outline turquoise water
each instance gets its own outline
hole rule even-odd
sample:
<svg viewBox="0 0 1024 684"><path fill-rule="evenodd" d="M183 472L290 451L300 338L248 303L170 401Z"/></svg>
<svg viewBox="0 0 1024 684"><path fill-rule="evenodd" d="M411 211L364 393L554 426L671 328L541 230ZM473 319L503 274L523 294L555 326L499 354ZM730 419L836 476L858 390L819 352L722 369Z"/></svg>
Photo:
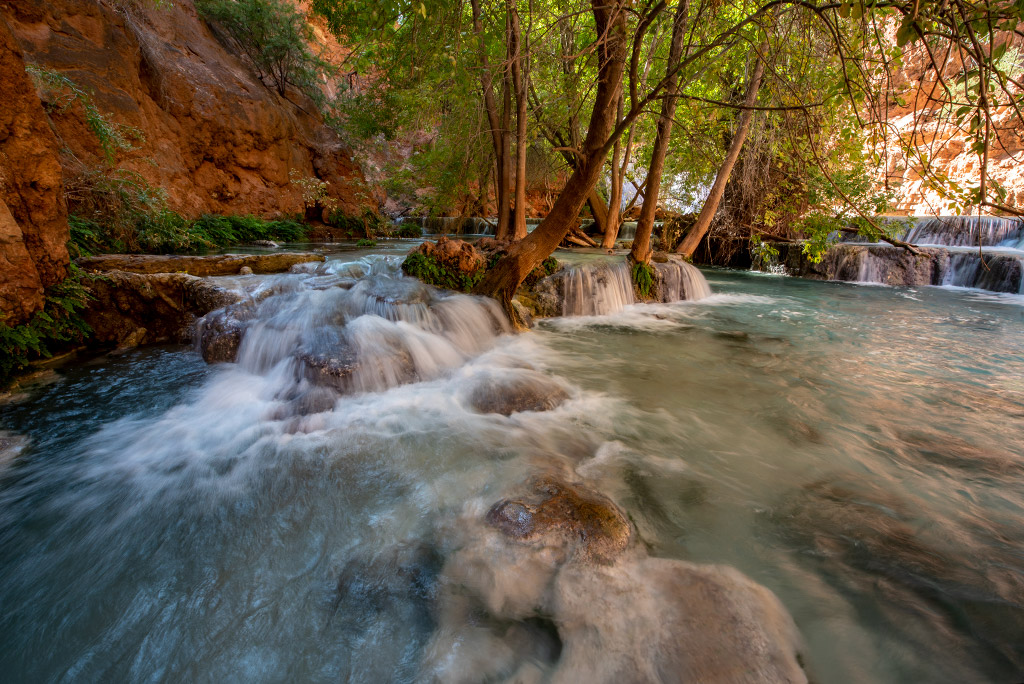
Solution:
<svg viewBox="0 0 1024 684"><path fill-rule="evenodd" d="M544 321L531 335L510 336L480 325L429 333L364 312L360 291L387 290L390 303L431 297L395 286L396 271L337 265L330 274L285 276L264 306L262 335L239 363L207 367L192 349L156 348L62 370L62 380L0 410L0 427L30 438L30 447L0 471L0 670L8 681L417 681L430 678L426 652L441 624L434 585L451 550L449 527L467 510L487 507L543 463L559 465L611 498L627 513L652 555L735 566L779 595L804 635L808 670L816 682L1018 682L1024 671L1024 298L938 288L894 289L705 270L714 295L701 301L636 306L612 315ZM417 339L416 373L397 381L383 371L362 393L309 403L308 387L288 373L287 345L325 345L340 322L320 314L340 310L365 340ZM570 400L550 412L482 415L469 409L465 392L486 377L523 372L524 365L552 377L570 393ZM460 321L484 316L484 304L460 296L435 304ZM371 279L341 295L325 288L331 278ZM549 653L536 664L546 673L558 655Z"/></svg>

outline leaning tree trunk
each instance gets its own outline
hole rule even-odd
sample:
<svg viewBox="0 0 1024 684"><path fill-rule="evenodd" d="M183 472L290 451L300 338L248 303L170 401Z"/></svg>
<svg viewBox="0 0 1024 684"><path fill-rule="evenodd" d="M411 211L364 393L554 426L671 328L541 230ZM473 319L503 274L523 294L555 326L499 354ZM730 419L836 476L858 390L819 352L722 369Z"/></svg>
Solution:
<svg viewBox="0 0 1024 684"><path fill-rule="evenodd" d="M625 14L622 0L591 0L598 36L605 36L598 46L598 82L594 105L586 137L581 146L581 162L566 184L548 215L537 228L524 239L512 245L507 255L501 258L475 289L476 293L499 298L514 321L519 323L511 307L511 300L519 286L530 272L551 254L569 231L599 179L607 152L606 145L615 126L616 116L616 102L621 88L626 52Z"/></svg>
<svg viewBox="0 0 1024 684"><path fill-rule="evenodd" d="M635 263L649 263L652 255L650 242L667 152L673 126L673 122L678 101L678 72L672 69L678 63L682 55L687 22L688 2L684 0L678 4L674 19L668 64L669 72L660 114L657 125L656 136L646 183L647 188L638 221L629 259Z"/></svg>
<svg viewBox="0 0 1024 684"><path fill-rule="evenodd" d="M685 256L691 257L710 227L713 218L717 210L732 170L738 158L745 140L754 112L754 108L765 67L764 61L754 52L756 62L753 73L747 87L744 100L744 109L741 113L737 129L733 136L727 155L720 168L710 192L694 225L677 248L676 252Z"/></svg>

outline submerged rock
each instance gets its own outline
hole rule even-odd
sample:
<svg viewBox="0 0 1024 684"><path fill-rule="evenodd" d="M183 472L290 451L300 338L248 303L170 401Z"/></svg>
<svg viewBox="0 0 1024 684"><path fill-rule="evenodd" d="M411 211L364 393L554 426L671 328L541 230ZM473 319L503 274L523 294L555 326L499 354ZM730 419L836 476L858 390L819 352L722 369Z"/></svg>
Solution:
<svg viewBox="0 0 1024 684"><path fill-rule="evenodd" d="M0 474L2 474L3 470L20 455L29 444L28 438L5 430L0 430Z"/></svg>
<svg viewBox="0 0 1024 684"><path fill-rule="evenodd" d="M571 548L576 558L609 563L628 546L632 536L632 527L625 517L611 501L599 494L581 487L564 484L549 478L541 478L534 482L526 496L499 501L486 514L486 522L517 542L530 543L540 540L550 543L554 537Z"/></svg>
<svg viewBox="0 0 1024 684"><path fill-rule="evenodd" d="M935 640L949 637L950 667L958 667L975 655L980 664L997 662L1008 663L1016 671L1024 671L1024 624L1019 617L1024 609L1024 561L1016 551L1024 540L1010 540L991 529L988 520L980 524L971 518L943 524L920 519L913 502L862 480L818 480L793 491L768 518L783 540L807 551L804 558L827 566L828 574L847 591L866 592L884 590L888 598L880 617L888 622L887 628L896 631L906 630L905 614L926 615L931 626L930 634L904 633L902 638L922 640L922 648L935 649ZM968 650L954 633L966 629L974 636ZM957 536L956 545L967 550L954 555L947 541L951 530Z"/></svg>
<svg viewBox="0 0 1024 684"><path fill-rule="evenodd" d="M293 265L311 262L321 262L325 260L325 255L310 253L277 253L253 255L215 255L205 256L183 255L143 255L113 254L79 258L76 262L81 268L91 271L120 271L144 274L171 273L185 273L195 276L218 276L239 274L243 268L248 268L250 273L266 274L287 272Z"/></svg>
<svg viewBox="0 0 1024 684"><path fill-rule="evenodd" d="M515 412L534 411L546 411L557 407L570 397L568 393L557 381L542 373L526 370L518 370L501 376L489 374L469 391L468 402L472 409L480 413L495 413L508 416Z"/></svg>
<svg viewBox="0 0 1024 684"><path fill-rule="evenodd" d="M807 682L801 660L802 640L792 620L775 595L732 568L651 557L634 542L635 534L625 514L609 499L581 484L571 484L552 474L526 484L519 493L496 502L481 518L471 506L454 531L456 550L447 559L439 580L438 625L423 664L424 675L443 681L461 681L640 682ZM537 630L547 624L554 633Z"/></svg>

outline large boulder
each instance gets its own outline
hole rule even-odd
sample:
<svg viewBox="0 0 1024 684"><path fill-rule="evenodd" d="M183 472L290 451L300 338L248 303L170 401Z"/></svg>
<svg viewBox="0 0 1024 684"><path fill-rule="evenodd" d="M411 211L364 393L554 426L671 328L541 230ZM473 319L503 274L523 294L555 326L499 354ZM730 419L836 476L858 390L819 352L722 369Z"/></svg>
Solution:
<svg viewBox="0 0 1024 684"><path fill-rule="evenodd" d="M801 658L802 640L789 614L773 594L732 568L650 557L640 544L626 515L612 501L588 487L553 474L525 483L481 514L474 501L451 530L453 548L440 574L436 593L438 624L422 665L424 677L449 682L498 681L603 682L807 682Z"/></svg>
<svg viewBox="0 0 1024 684"><path fill-rule="evenodd" d="M60 146L50 126L34 85L28 77L22 52L0 14L0 109L0 318L9 325L23 322L43 306L45 290L65 278L69 259L66 244L69 237L60 165L58 161Z"/></svg>
<svg viewBox="0 0 1024 684"><path fill-rule="evenodd" d="M89 281L89 290L94 298L83 312L83 317L92 329L90 344L101 347L128 347L142 344L172 342L186 343L191 339L193 325L198 317L217 309L239 301L241 295L221 288L208 280L182 273L139 274L120 271L109 271Z"/></svg>

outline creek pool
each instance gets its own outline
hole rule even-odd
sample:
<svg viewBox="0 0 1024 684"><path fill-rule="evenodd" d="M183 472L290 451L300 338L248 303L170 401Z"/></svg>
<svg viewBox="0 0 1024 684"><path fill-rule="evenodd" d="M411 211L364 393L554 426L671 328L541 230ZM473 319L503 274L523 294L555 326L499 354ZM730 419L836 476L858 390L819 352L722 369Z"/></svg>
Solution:
<svg viewBox="0 0 1024 684"><path fill-rule="evenodd" d="M62 369L60 380L0 409L0 428L29 438L29 447L0 467L0 668L4 681L430 681L427 651L438 622L430 590L445 560L445 532L470 501L486 508L547 460L570 469L625 510L650 555L734 566L778 595L804 635L807 669L815 682L1010 682L1024 680L1024 297L939 288L896 289L716 270L703 271L714 294L699 301L633 306L609 315L545 320L529 335L482 334L487 307L468 297L451 297L440 303L449 333L442 342L378 305L352 302L402 278L365 256L361 268L278 277L238 363L207 366L191 348L155 347ZM360 341L382 355L406 339L419 381L400 385L385 359L357 393L300 402L285 350L312 337L321 346L340 306ZM470 411L464 391L479 379L526 367L555 378L571 397L554 410L497 415ZM341 273L361 281L339 300L327 281ZM549 672L559 653L522 655ZM390 293L387 306L409 306L416 297Z"/></svg>

